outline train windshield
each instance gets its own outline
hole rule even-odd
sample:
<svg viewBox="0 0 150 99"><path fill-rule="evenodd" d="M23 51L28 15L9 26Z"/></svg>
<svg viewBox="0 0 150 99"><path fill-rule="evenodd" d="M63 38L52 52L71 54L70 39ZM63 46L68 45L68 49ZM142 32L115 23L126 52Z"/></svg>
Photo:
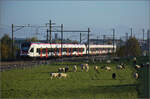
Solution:
<svg viewBox="0 0 150 99"><path fill-rule="evenodd" d="M26 43L22 43L21 46L21 50L26 52L27 51L29 50L31 43L29 42L24 42Z"/></svg>

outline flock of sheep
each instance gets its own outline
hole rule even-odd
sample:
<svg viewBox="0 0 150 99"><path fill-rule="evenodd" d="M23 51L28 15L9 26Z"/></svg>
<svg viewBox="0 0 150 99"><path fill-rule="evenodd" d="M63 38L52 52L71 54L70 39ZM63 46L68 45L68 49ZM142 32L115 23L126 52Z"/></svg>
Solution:
<svg viewBox="0 0 150 99"><path fill-rule="evenodd" d="M66 72L70 71L69 70L69 66L64 67L66 68L58 68L58 72L52 73L50 73L50 77L51 79L56 78L67 78L68 74ZM80 66L82 73L83 71L88 72L89 70L89 65L87 64L81 64ZM122 63L118 65L117 64L116 69L125 69L125 64ZM135 59L134 61L134 65L136 69L139 69L143 67L144 65L143 63L140 67L140 65L136 65ZM107 66L103 66L99 68L104 69L108 71L111 71L111 67ZM134 78L137 79L139 78L139 75L136 71L133 75ZM94 66L94 72L95 70L98 74L99 73L99 69L98 71L99 67L100 66ZM73 68L72 72L73 70L73 72L77 72L78 69L76 65L74 65ZM112 73L112 78L115 79L116 79L116 73ZM110 61L106 62L108 63L112 62Z"/></svg>
<svg viewBox="0 0 150 99"><path fill-rule="evenodd" d="M66 68L58 68L58 72L56 73L50 73L51 79L54 78L66 78L67 76L66 72L70 71L69 70L69 66L64 67ZM87 64L81 64L81 70L83 73L84 69L87 73L89 70L89 65ZM73 72L77 72L77 66L75 64L73 67ZM97 69L99 68L97 67L96 65Z"/></svg>

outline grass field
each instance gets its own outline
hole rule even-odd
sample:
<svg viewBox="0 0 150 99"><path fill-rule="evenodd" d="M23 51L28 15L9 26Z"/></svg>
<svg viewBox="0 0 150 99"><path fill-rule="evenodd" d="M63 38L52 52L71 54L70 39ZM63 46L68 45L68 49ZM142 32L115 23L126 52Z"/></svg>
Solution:
<svg viewBox="0 0 150 99"><path fill-rule="evenodd" d="M69 99L80 98L84 99L91 98L97 99L102 98L143 98L147 97L148 85L148 79L145 77L148 77L148 71L145 67L138 71L140 75L143 75L137 80L136 81L133 77L133 73L137 71L131 66L131 62L126 62L126 69L122 70L120 70L116 69L117 62L113 62L109 65L112 69L111 71L107 71L105 70L99 69L99 73L96 73L93 68L94 65L102 66L102 65L106 64L105 62L90 64L90 68L89 72L81 72L79 65L82 63L70 63L64 62L66 63L54 63L50 65L43 65L36 67L32 68L28 68L16 70L12 70L3 72L1 72L1 98L54 98L60 99L67 98ZM50 72L57 72L58 67L64 67L69 64L70 69L72 70L72 65L77 64L78 68L78 72L68 72L68 78L56 79L50 80ZM112 73L116 72L117 76L116 80L112 79ZM141 61L143 61L142 58Z"/></svg>

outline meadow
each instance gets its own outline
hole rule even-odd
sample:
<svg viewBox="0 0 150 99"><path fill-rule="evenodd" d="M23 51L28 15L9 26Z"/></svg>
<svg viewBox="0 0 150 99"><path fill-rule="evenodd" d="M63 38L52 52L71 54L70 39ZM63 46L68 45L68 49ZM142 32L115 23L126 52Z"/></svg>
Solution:
<svg viewBox="0 0 150 99"><path fill-rule="evenodd" d="M147 90L148 92L148 71L147 67L142 68L138 71L132 66L132 62L122 61L122 62L126 63L126 68L122 70L116 69L117 64L119 64L119 62L113 62L110 64L105 63L107 62L97 62L93 64L91 61L89 64L90 67L89 72L81 72L80 66L81 62L66 62L62 63L62 62L53 63L49 65L42 65L35 67L22 69L12 70L1 72L1 98L51 98L56 99L54 98L61 99L72 99L76 98L81 99L89 99L94 98L92 99L107 98L123 98L121 99L128 98L144 98L148 97ZM78 68L77 72L73 72L71 71L66 74L68 74L68 78L63 78L59 79L55 78L51 80L50 77L50 72L57 72L58 67L64 67L68 65L70 70L73 70L72 66L76 64ZM110 71L100 69L100 67L104 65L108 65L113 69ZM133 72L137 72L141 75L139 79L137 81L133 76ZM99 72L100 73L98 73L94 71L94 67L95 65L99 66ZM112 73L116 73L116 79L112 79ZM147 60L140 58L140 62L147 61Z"/></svg>

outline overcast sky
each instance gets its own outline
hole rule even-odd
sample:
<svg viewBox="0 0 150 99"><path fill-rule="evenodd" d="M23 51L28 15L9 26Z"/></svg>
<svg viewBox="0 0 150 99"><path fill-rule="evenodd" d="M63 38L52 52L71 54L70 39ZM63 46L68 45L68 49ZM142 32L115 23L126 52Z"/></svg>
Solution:
<svg viewBox="0 0 150 99"><path fill-rule="evenodd" d="M0 1L0 21L1 33L7 30L6 28L7 26L11 26L11 24L20 25L28 24L35 25L43 25L46 23L51 19L54 23L58 24L56 25L64 24L64 29L68 29L87 30L88 26L91 30L92 35L93 34L97 34L101 33L100 35L106 34L110 35L112 32L112 28L116 28L116 34L119 36L124 36L126 32L130 33L130 27L132 27L135 34L135 35L142 36L142 30L144 27L145 31L150 27L150 4L149 0L133 1L126 0L122 1L121 0L111 1L112 0L104 1L46 1L48 0L42 1L43 0L39 1L40 0L34 1L11 1L4 0ZM23 29L19 31L18 35L16 32L16 36L21 34L22 35L26 32L35 32L35 30L33 29ZM40 30L38 31L45 32L45 30L44 30Z"/></svg>

